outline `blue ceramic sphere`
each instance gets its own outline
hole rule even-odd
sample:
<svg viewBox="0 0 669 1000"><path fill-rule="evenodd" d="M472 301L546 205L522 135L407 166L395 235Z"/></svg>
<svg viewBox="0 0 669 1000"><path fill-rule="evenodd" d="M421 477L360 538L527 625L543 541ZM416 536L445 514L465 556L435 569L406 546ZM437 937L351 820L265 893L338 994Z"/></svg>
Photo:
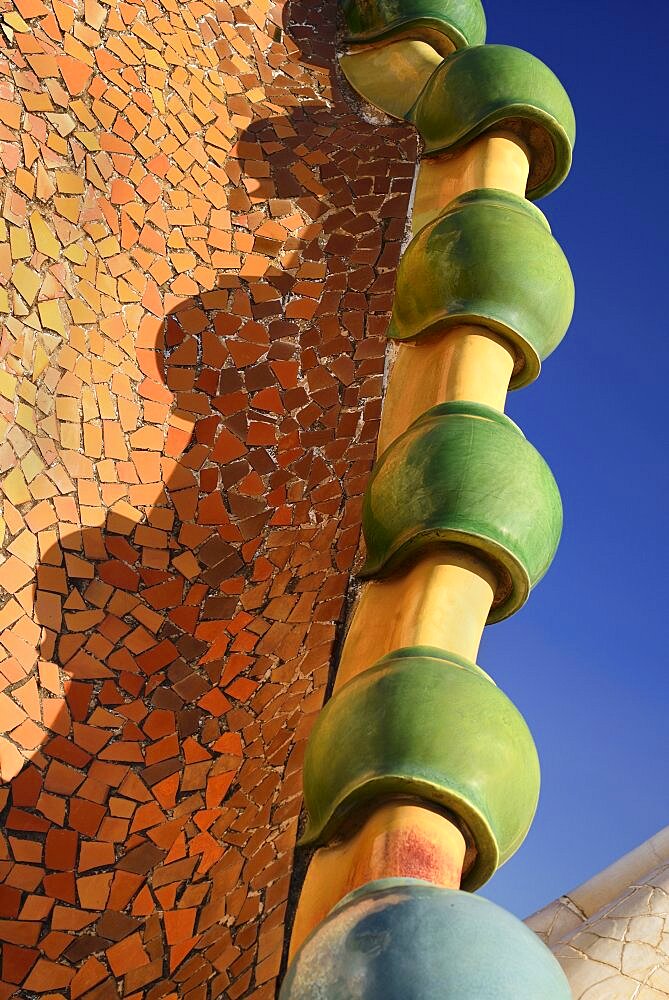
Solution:
<svg viewBox="0 0 669 1000"><path fill-rule="evenodd" d="M298 951L281 988L280 1000L486 1000L571 1000L572 996L566 978L555 958L532 931L516 918L482 897L445 889L414 879L390 879L370 883L347 896L322 922Z"/></svg>

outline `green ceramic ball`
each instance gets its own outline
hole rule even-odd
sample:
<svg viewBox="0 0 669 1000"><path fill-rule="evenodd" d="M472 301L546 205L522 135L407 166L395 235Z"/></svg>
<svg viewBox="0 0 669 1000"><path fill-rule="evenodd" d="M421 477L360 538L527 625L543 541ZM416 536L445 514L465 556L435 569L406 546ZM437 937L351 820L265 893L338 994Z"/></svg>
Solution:
<svg viewBox="0 0 669 1000"><path fill-rule="evenodd" d="M444 57L456 49L485 42L486 32L486 19L480 0L343 0L342 6L347 29L345 40L350 44L368 44L375 41L387 41L397 38L428 39Z"/></svg>
<svg viewBox="0 0 669 1000"><path fill-rule="evenodd" d="M364 497L362 521L368 557L359 575L376 578L389 575L418 554L443 544L464 546L489 561L499 580L488 622L500 621L517 611L546 572L556 552L562 528L562 506L558 489L547 463L506 415L487 405L463 400L437 405L426 412L386 449L373 471Z"/></svg>
<svg viewBox="0 0 669 1000"><path fill-rule="evenodd" d="M344 685L324 706L309 737L304 766L304 797L309 821L301 843L330 843L348 819L365 807L394 798L408 798L442 808L459 817L476 847L476 859L463 880L463 888L473 891L485 883L520 847L533 820L539 796L540 776L538 756L528 725L510 700L479 667L448 652L428 647L412 647L395 651Z"/></svg>
<svg viewBox="0 0 669 1000"><path fill-rule="evenodd" d="M574 111L566 91L554 73L536 57L521 49L502 45L479 45L452 53L434 72L406 117L415 124L423 139L425 155L432 156L460 149L479 136L493 129L516 133L530 151L530 170L527 188L528 197L535 200L548 194L559 186L569 173L576 133Z"/></svg>
<svg viewBox="0 0 669 1000"><path fill-rule="evenodd" d="M450 203L445 211L421 230L410 243L399 264L392 318L388 336L402 341L437 332L446 336L449 328L461 324L478 324L504 337L517 358L509 388L523 387L538 377L542 362L559 345L571 321L575 301L574 283L569 264L540 210L523 198L502 190L484 189L467 192Z"/></svg>

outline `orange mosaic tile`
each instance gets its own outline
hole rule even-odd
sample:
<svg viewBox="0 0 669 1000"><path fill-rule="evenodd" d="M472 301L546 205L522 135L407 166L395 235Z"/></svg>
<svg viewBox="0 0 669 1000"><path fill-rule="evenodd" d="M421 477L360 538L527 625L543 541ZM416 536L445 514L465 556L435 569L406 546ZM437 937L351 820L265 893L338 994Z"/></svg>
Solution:
<svg viewBox="0 0 669 1000"><path fill-rule="evenodd" d="M291 4L290 16L267 0L14 0L0 0L0 168L4 174L0 218L0 673L0 1000L44 995L65 1000L271 998L280 972L301 798L300 771L307 732L321 705L359 534L360 504L379 422L386 328L415 160L415 140L402 125L365 125L338 84L334 66L335 3Z"/></svg>

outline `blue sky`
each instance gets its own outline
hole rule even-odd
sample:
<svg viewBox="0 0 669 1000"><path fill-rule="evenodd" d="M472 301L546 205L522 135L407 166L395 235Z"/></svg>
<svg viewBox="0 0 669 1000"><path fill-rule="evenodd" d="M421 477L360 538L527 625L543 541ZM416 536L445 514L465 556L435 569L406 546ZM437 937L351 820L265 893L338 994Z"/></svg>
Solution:
<svg viewBox="0 0 669 1000"><path fill-rule="evenodd" d="M563 187L540 203L572 265L577 289L576 313L569 333L534 385L511 395L507 410L551 465L564 497L565 529L556 560L524 610L507 622L487 628L478 660L520 708L533 731L542 763L542 796L535 823L523 847L483 890L485 895L523 917L589 877L669 823L669 771L668 538L669 338L667 177L669 158L667 37L669 16L666 0L648 0L640 6L613 0L564 0L559 4L537 4L535 0L487 0L488 42L516 45L537 55L559 75L576 107L577 133L574 167Z"/></svg>

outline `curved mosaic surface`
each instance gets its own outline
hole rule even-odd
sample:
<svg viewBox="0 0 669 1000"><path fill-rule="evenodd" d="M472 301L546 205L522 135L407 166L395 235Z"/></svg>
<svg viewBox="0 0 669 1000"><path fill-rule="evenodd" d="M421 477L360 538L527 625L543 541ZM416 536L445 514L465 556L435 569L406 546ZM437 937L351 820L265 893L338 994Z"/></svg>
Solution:
<svg viewBox="0 0 669 1000"><path fill-rule="evenodd" d="M578 888L570 891L525 921L553 951L568 977L574 1000L663 1000L669 996L669 827L665 829Z"/></svg>
<svg viewBox="0 0 669 1000"><path fill-rule="evenodd" d="M0 45L0 160L4 169L0 238L0 306L4 321L0 383L0 484L6 557L0 566L2 819L0 846L0 997L110 998L272 998L280 963L305 740L321 701L348 576L358 541L362 493L372 460L380 410L384 344L416 150L409 128L368 126L349 110L331 83L334 6L294 8L288 32L281 11L266 4L163 0L71 6L63 0L19 0L4 19L11 40Z"/></svg>
<svg viewBox="0 0 669 1000"><path fill-rule="evenodd" d="M646 1000L665 1000L669 993L669 865L665 865L626 890L620 898L580 925L578 931L551 946L569 981L575 1000L626 1000L631 997Z"/></svg>

